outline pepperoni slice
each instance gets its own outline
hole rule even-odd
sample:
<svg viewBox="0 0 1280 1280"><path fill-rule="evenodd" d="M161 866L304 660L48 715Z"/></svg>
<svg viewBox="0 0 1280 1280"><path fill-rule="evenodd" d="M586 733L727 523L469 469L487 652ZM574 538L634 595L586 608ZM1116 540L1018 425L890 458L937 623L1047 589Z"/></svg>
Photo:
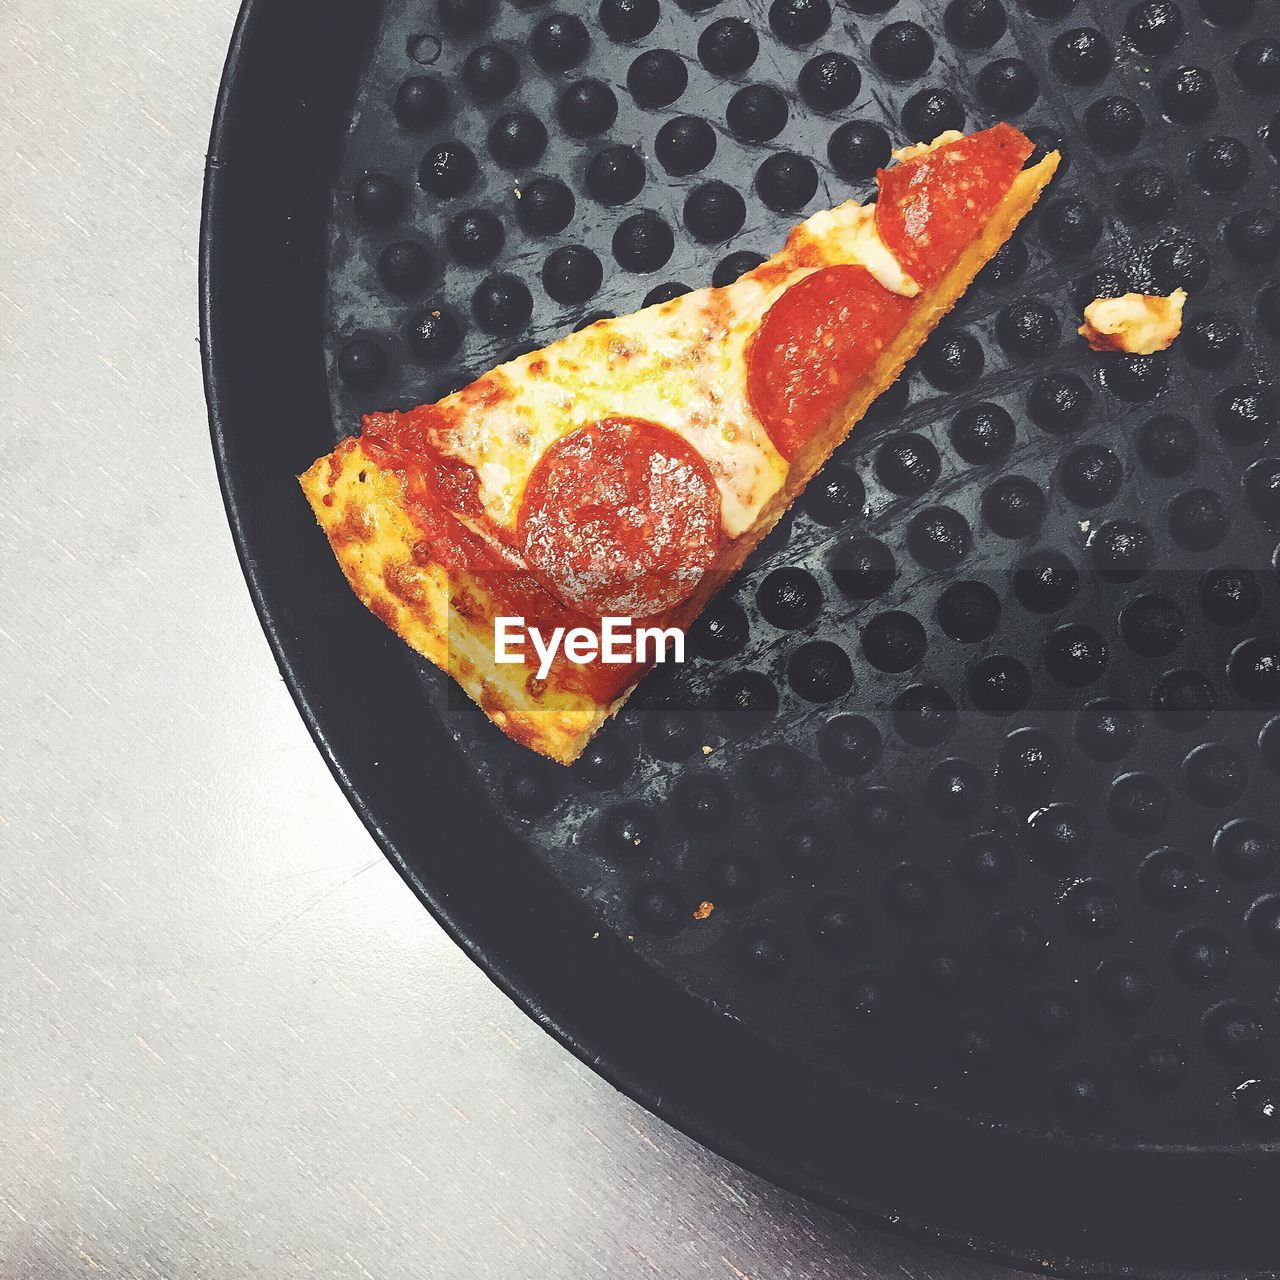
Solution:
<svg viewBox="0 0 1280 1280"><path fill-rule="evenodd" d="M569 607L591 616L649 617L687 599L715 558L721 538L721 498L706 462L682 437L652 421L609 417L578 428L556 441L537 462L527 482L518 519L519 537L528 566L548 590Z"/></svg>
<svg viewBox="0 0 1280 1280"><path fill-rule="evenodd" d="M748 351L747 389L753 408L779 452L790 461L809 437L830 418L903 325L913 303L887 290L860 265L840 265L819 269L788 288L767 310Z"/></svg>
<svg viewBox="0 0 1280 1280"><path fill-rule="evenodd" d="M881 240L915 280L925 286L937 280L975 237L1034 149L1032 143L1020 131L1003 122L992 128L957 140L878 173L879 197L875 207L875 224Z"/></svg>

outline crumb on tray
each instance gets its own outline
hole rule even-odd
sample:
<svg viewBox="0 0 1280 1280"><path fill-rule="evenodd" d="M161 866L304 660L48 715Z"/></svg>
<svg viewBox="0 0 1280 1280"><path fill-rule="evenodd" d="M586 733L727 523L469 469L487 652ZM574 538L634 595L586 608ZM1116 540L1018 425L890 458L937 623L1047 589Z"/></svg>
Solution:
<svg viewBox="0 0 1280 1280"><path fill-rule="evenodd" d="M1098 298L1085 307L1079 333L1094 351L1120 351L1132 354L1147 355L1167 349L1181 332L1183 308L1187 298L1186 290L1176 289L1168 296L1128 293L1118 298Z"/></svg>

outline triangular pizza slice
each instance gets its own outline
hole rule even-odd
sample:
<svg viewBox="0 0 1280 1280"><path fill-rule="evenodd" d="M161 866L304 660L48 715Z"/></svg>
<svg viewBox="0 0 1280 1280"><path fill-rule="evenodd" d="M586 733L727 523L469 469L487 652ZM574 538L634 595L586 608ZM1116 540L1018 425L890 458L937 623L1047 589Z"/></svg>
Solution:
<svg viewBox="0 0 1280 1280"><path fill-rule="evenodd" d="M361 600L412 647L450 674L503 732L554 760L571 763L605 719L617 711L648 665L645 661L603 662L604 630L629 622L659 630L687 627L727 576L735 572L1027 213L1058 166L1056 152L1026 168L1033 144L1010 125L968 135L951 134L897 153L897 163L879 173L875 204L848 202L797 225L780 252L729 286L698 290L627 316L602 321L498 367L453 395L409 412L368 414L359 437L346 440L301 476L302 486L349 582ZM546 662L529 650L524 662L512 660L510 621L518 618L528 634L577 636Z"/></svg>

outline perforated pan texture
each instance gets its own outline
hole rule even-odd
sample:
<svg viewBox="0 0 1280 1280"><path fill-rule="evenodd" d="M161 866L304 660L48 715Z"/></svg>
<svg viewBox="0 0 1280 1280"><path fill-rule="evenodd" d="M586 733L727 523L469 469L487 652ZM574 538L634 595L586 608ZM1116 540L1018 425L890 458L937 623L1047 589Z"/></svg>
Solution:
<svg viewBox="0 0 1280 1280"><path fill-rule="evenodd" d="M890 145L1007 118L1067 161L1039 208L691 635L692 661L652 675L574 769L563 772L509 743L435 671L423 668L424 713L442 717L509 828L586 909L583 925L627 941L663 978L792 1058L957 1123L1005 1126L1066 1146L1217 1148L1259 1158L1280 1136L1280 718L1276 561L1280 468L1271 374L1280 322L1276 196L1280 62L1275 5L1236 0L1099 5L1053 0L838 5L799 0L689 8L673 0L525 5L446 0L436 6L390 4L361 88L333 202L327 338L335 439L354 430L362 411L420 404L585 321L734 275L779 246L794 221L852 195L870 196ZM1074 333L1083 304L1099 294L1188 289L1186 331L1168 356L1098 357Z"/></svg>

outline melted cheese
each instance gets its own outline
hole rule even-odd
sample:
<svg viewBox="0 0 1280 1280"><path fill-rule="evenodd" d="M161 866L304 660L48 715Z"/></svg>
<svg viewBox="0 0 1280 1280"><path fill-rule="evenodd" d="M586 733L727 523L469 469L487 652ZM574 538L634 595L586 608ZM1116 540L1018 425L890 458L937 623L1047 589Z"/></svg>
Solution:
<svg viewBox="0 0 1280 1280"><path fill-rule="evenodd" d="M1187 298L1185 290L1177 289L1168 297L1128 293L1118 298L1099 298L1087 305L1083 314L1084 322L1077 331L1094 351L1122 351L1146 356L1167 349L1180 333L1183 309Z"/></svg>
<svg viewBox="0 0 1280 1280"><path fill-rule="evenodd" d="M721 494L724 531L733 538L748 530L785 481L788 468L750 406L747 388L747 347L769 307L792 284L814 271L813 261L861 264L886 288L909 297L920 291L876 235L872 207L850 202L815 215L795 229L784 252L727 287L699 290L630 315L600 322L540 350L500 366L484 379L489 392L480 399L468 388L441 402L459 413L443 447L477 471L481 504L495 525L514 531L525 486L535 463L555 440L577 427L614 415L649 419L678 433L704 457Z"/></svg>
<svg viewBox="0 0 1280 1280"><path fill-rule="evenodd" d="M902 163L928 153L950 143L960 140L964 136L959 130L947 130L940 134L928 143L918 142L893 150L891 154L895 161Z"/></svg>
<svg viewBox="0 0 1280 1280"><path fill-rule="evenodd" d="M875 205L861 206L851 201L834 208L815 214L797 229L801 236L818 244L826 258L836 261L862 264L885 289L906 297L915 297L920 291L920 286L904 269L880 238L874 220Z"/></svg>

